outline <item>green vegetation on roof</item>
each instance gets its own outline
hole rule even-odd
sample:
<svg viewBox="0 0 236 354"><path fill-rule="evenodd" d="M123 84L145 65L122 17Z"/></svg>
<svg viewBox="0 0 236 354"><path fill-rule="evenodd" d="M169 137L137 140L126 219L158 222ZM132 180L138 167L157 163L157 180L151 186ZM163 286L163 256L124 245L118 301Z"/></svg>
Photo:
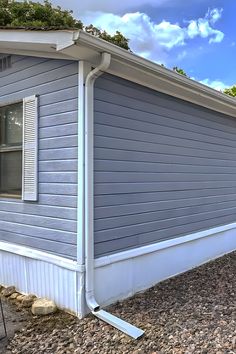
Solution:
<svg viewBox="0 0 236 354"><path fill-rule="evenodd" d="M23 2L11 0L0 0L0 28L19 28L47 30L54 29L81 29L127 50L129 50L128 39L126 38L118 31L113 35L108 34L108 33L97 28L92 25L85 27L81 21L73 17L73 11L65 10L58 6L54 7L50 1L46 0L42 3L30 1L23 1Z"/></svg>

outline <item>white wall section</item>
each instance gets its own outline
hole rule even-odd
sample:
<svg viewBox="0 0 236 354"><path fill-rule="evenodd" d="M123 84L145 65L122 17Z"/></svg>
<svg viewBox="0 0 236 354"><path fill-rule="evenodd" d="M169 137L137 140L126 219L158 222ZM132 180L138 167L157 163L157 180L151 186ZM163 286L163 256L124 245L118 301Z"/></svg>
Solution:
<svg viewBox="0 0 236 354"><path fill-rule="evenodd" d="M131 296L137 292L150 288L159 282L189 270L202 264L232 251L236 250L236 224L231 224L224 227L209 230L173 240L166 241L115 254L110 256L101 257L95 261L95 293L98 300L103 306Z"/></svg>

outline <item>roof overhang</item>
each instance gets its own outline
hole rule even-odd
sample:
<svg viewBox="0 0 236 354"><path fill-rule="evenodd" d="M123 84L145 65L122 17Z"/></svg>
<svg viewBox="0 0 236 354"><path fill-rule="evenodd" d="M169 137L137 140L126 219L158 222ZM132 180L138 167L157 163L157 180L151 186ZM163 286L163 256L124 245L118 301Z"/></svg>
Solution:
<svg viewBox="0 0 236 354"><path fill-rule="evenodd" d="M74 44L74 31L38 31L6 29L0 29L0 52L3 53L42 57L42 56L50 58L68 58L67 56L60 53L60 47L71 46Z"/></svg>
<svg viewBox="0 0 236 354"><path fill-rule="evenodd" d="M93 66L99 65L101 58L101 53L105 52L110 53L112 57L111 64L107 72L158 91L223 113L231 116L236 117L236 99L197 82L177 73L127 51L119 47L95 37L83 31L61 30L53 31L46 31L12 30L5 29L0 31L0 52L5 53L62 59L82 60L87 61Z"/></svg>

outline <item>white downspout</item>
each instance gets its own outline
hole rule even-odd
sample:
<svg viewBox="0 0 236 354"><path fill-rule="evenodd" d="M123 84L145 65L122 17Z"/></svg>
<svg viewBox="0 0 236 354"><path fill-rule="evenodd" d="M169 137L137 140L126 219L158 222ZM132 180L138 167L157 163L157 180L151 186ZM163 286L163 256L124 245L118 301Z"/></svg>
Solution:
<svg viewBox="0 0 236 354"><path fill-rule="evenodd" d="M85 280L85 287L86 301L88 306L94 315L115 327L125 333L136 339L143 335L143 331L111 314L101 309L95 298L94 287L94 209L94 86L95 80L107 70L111 61L111 55L107 53L103 53L102 56L101 63L87 75L85 83L85 267L86 271Z"/></svg>

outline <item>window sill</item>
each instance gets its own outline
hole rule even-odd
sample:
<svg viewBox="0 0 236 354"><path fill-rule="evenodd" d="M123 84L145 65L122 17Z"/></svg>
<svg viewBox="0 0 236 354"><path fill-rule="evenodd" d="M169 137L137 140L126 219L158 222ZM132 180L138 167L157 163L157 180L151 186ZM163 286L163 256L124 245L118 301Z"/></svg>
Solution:
<svg viewBox="0 0 236 354"><path fill-rule="evenodd" d="M20 199L23 197L20 195L14 194L0 193L0 198L4 198L15 199Z"/></svg>

